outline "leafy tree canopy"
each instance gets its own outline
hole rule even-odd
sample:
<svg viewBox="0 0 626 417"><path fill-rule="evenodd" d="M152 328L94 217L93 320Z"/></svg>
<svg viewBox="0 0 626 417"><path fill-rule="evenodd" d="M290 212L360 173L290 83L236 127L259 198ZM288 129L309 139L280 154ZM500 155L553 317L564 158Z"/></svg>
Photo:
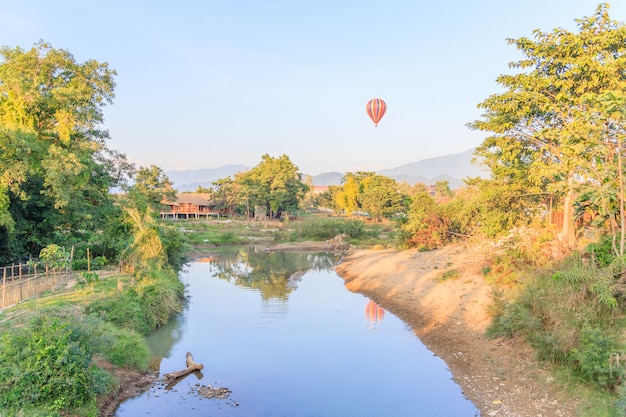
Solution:
<svg viewBox="0 0 626 417"><path fill-rule="evenodd" d="M486 111L482 119L470 124L472 128L493 133L477 149L476 153L484 158L495 179L516 185L526 193L552 193L557 197L562 197L565 216L563 238L567 243L573 243L573 206L575 195L585 180L597 184L605 181L610 170L597 170L598 164L615 164L607 152L606 143L615 143L615 138L606 135L606 124L598 123L597 112L591 111L591 103L596 102L609 91L626 91L626 26L610 19L607 4L601 4L594 15L577 20L578 33L556 28L550 32L534 31L532 39L525 37L507 40L525 56L520 60L509 65L518 72L508 75L502 75L496 79L505 92L492 95L478 106Z"/></svg>
<svg viewBox="0 0 626 417"><path fill-rule="evenodd" d="M239 190L241 201L247 201L250 207L259 206L265 207L272 217L279 218L284 211L292 211L297 209L300 202L309 188L302 180L302 174L298 172L298 167L293 164L287 155L282 155L276 159L265 154L259 164L250 170L235 175L235 181L240 186Z"/></svg>
<svg viewBox="0 0 626 417"><path fill-rule="evenodd" d="M89 239L89 234L101 226L100 222L108 217L107 213L114 210L108 190L124 178L123 171L128 165L122 155L109 151L104 144L109 132L98 128L103 119L103 107L113 101L116 73L105 64L92 60L80 63L67 51L55 48L42 41L28 49L0 47L0 233L0 262L7 262L30 253L35 254L49 243L67 244L77 240Z"/></svg>
<svg viewBox="0 0 626 417"><path fill-rule="evenodd" d="M361 192L358 198L361 208L373 218L379 220L383 218L390 218L400 212L405 212L404 201L404 196L398 192L398 184L394 179L380 175L373 175L362 180Z"/></svg>

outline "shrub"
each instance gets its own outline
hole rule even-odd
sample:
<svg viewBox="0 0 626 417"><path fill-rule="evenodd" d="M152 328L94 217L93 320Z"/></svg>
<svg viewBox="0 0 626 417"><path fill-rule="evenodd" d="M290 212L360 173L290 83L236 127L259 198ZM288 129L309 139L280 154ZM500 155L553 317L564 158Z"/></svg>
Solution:
<svg viewBox="0 0 626 417"><path fill-rule="evenodd" d="M300 223L295 233L296 237L301 239L320 240L328 240L342 233L341 230L341 226L344 220L338 219L322 219L320 218Z"/></svg>
<svg viewBox="0 0 626 417"><path fill-rule="evenodd" d="M624 377L622 369L611 369L609 360L612 354L621 350L615 328L615 318L623 315L624 307L615 296L615 285L612 269L583 264L577 257L572 257L552 273L548 272L531 278L527 277L525 284L518 296L508 304L494 306L494 312L498 313L489 329L489 335L524 336L536 349L540 358L567 367L571 373L585 382L600 388L613 388ZM498 303L503 304L501 298Z"/></svg>
<svg viewBox="0 0 626 417"><path fill-rule="evenodd" d="M15 329L2 335L0 341L0 407L6 409L19 409L33 407L44 407L53 412L91 405L95 407L96 383L99 376L91 363L92 352L83 344L79 343L77 335L68 324L61 321L57 318L49 318L42 316L33 319L28 327Z"/></svg>
<svg viewBox="0 0 626 417"><path fill-rule="evenodd" d="M85 258L77 258L72 261L72 270L87 270L88 268L91 270L99 270L103 268L108 262L106 257L102 256L97 256L89 261Z"/></svg>
<svg viewBox="0 0 626 417"><path fill-rule="evenodd" d="M90 272L84 271L81 273L82 281L83 279L82 284L90 285L94 283L99 281L99 277L97 273L93 272Z"/></svg>
<svg viewBox="0 0 626 417"><path fill-rule="evenodd" d="M460 274L459 270L455 269L449 269L448 271L442 272L437 280L437 281L442 282L448 280L453 280L459 277L461 275Z"/></svg>
<svg viewBox="0 0 626 417"><path fill-rule="evenodd" d="M448 233L450 227L449 220L436 213L429 213L424 217L421 228L415 231L408 239L409 246L430 250L438 248L449 242L450 240Z"/></svg>
<svg viewBox="0 0 626 417"><path fill-rule="evenodd" d="M128 329L144 335L165 324L173 313L180 311L182 301L184 293L184 286L173 272L168 270L146 272L142 280L135 286L109 296L91 301L85 308L86 314L94 314L98 317L121 328Z"/></svg>
<svg viewBox="0 0 626 417"><path fill-rule="evenodd" d="M131 368L141 370L146 370L149 364L150 352L143 337L133 332L123 329L117 329L111 333L114 341L103 353L105 359L117 366L125 368Z"/></svg>
<svg viewBox="0 0 626 417"><path fill-rule="evenodd" d="M108 296L108 297L94 300L85 307L85 314L95 314L98 318L122 328L133 330L141 334L147 334L152 330L138 300L135 292L131 290L127 291Z"/></svg>
<svg viewBox="0 0 626 417"><path fill-rule="evenodd" d="M345 234L354 239L358 239L364 236L365 232L363 222L358 220L348 220L343 222L339 226L339 234Z"/></svg>
<svg viewBox="0 0 626 417"><path fill-rule="evenodd" d="M80 342L88 346L94 355L101 355L109 362L119 367L130 368L141 370L147 369L150 356L150 353L145 340L141 335L131 330L119 328L110 323L104 321L94 315L88 315L75 320L72 325L74 330L80 337Z"/></svg>
<svg viewBox="0 0 626 417"><path fill-rule="evenodd" d="M590 244L585 248L585 253L590 255L595 262L598 267L605 267L611 264L615 258L615 253L613 247L612 238L609 236L604 236L599 242Z"/></svg>
<svg viewBox="0 0 626 417"><path fill-rule="evenodd" d="M568 355L568 359L574 368L576 373L580 375L585 381L591 381L600 388L613 388L624 375L623 369L619 366L612 366L610 359L617 346L616 342L607 336L604 331L598 328L584 328L581 333L579 346L571 350Z"/></svg>
<svg viewBox="0 0 626 417"><path fill-rule="evenodd" d="M159 234L166 252L168 264L175 270L180 270L186 261L186 257L185 252L187 251L189 243L187 237L179 229L172 227L159 227Z"/></svg>

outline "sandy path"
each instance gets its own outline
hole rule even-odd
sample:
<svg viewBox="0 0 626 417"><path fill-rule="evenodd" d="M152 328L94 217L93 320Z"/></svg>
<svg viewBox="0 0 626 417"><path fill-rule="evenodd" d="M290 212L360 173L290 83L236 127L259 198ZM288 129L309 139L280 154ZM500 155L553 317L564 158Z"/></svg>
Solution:
<svg viewBox="0 0 626 417"><path fill-rule="evenodd" d="M558 391L549 374L540 368L531 349L524 341L507 339L488 339L483 335L490 321L487 311L491 298L491 289L481 272L489 252L475 247L453 246L430 252L383 250L359 250L350 252L336 268L339 275L343 277L349 290L364 294L406 322L427 347L445 361L466 395L480 410L482 416L521 417L575 416L575 400ZM442 280L444 271L459 270L459 276Z"/></svg>

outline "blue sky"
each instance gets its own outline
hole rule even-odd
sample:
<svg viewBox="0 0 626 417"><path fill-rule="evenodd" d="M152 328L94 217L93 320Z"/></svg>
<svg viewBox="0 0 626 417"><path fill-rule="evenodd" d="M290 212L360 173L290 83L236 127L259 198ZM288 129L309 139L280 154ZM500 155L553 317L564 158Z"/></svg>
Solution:
<svg viewBox="0 0 626 417"><path fill-rule="evenodd" d="M481 116L476 105L498 90L496 76L511 72L507 64L522 57L505 42L507 38L531 37L534 29L549 31L557 27L576 30L575 19L594 14L599 2L584 0L528 0L511 3L499 0L382 1L354 0L236 0L176 1L0 0L0 45L27 49L40 39L71 52L80 63L89 59L105 62L118 72L115 103L105 108L105 127L110 133L109 147L122 152L138 165L156 165L166 170L213 168L228 164L256 165L265 153L275 157L286 153L302 172L314 175L330 171L343 172L392 168L422 159L465 151L480 144L486 134L469 130L465 125ZM365 103L376 96L387 101L387 113L376 129L365 113ZM626 22L626 2L613 0L609 13L614 20Z"/></svg>

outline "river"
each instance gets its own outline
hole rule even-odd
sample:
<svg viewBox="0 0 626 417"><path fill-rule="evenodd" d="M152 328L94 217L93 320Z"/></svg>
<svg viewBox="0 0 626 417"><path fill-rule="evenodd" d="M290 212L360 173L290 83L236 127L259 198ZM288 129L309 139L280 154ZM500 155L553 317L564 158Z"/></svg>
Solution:
<svg viewBox="0 0 626 417"><path fill-rule="evenodd" d="M159 383L143 394L121 404L117 411L117 417L142 416L278 416L355 417L378 416L475 417L480 415L478 409L464 396L444 362L425 347L406 324L362 295L349 292L333 267L340 258L332 253L294 253L257 251L251 248L241 248L231 253L212 257L190 264L180 277L187 286L188 301L185 310L148 338L154 357L152 367L162 375L184 369L186 352L192 353L194 360L205 365L203 370L169 384Z"/></svg>

